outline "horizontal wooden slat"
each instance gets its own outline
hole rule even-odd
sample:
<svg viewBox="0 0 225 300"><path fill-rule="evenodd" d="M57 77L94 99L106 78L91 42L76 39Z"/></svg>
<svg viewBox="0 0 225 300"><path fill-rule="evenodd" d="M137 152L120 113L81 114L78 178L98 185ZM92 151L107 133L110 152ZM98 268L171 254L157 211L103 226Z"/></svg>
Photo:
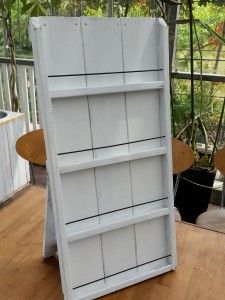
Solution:
<svg viewBox="0 0 225 300"><path fill-rule="evenodd" d="M97 234L106 232L134 224L146 221L155 218L167 215L169 214L169 209L167 208L163 208L155 211L148 212L143 213L139 213L135 215L127 216L119 220L100 222L98 225L97 223L94 227L91 223L91 227L83 230L77 230L76 222L70 225L67 225L69 228L67 232L67 238L68 242L71 242L89 237Z"/></svg>
<svg viewBox="0 0 225 300"><path fill-rule="evenodd" d="M71 155L71 160L67 159L67 163L65 166L63 163L63 158L60 162L59 169L61 174L66 173L78 171L102 166L119 163L130 161L134 160L147 158L150 157L162 155L166 154L166 147L157 147L159 148L150 149L150 150L133 153L131 153L123 155L114 156L106 158L99 159L95 159L88 161L80 163L73 163L73 158Z"/></svg>
<svg viewBox="0 0 225 300"><path fill-rule="evenodd" d="M126 287L159 275L169 271L173 269L172 264L169 263L169 258L163 258L145 265L144 266L138 267L110 277L105 281L93 283L88 285L88 293L87 290L87 286L81 287L77 289L74 289L74 299L90 299L97 298L105 294L111 293L119 289L122 289Z"/></svg>
<svg viewBox="0 0 225 300"><path fill-rule="evenodd" d="M103 86L89 87L73 89L61 90L54 90L50 91L51 97L55 99L59 98L74 97L93 95L110 94L127 92L140 91L159 89L163 88L163 81L154 81L152 82L134 83L130 84L116 85Z"/></svg>

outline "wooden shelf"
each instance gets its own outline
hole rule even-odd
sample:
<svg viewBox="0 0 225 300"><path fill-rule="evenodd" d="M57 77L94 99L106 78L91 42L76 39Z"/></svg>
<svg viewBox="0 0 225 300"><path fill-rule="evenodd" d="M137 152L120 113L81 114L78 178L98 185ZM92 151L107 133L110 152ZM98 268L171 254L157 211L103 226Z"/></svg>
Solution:
<svg viewBox="0 0 225 300"><path fill-rule="evenodd" d="M163 87L163 81L154 81L152 82L132 83L128 84L118 85L98 86L94 87L87 87L74 89L54 90L50 90L50 96L55 99L60 98L75 97L93 95L97 95L110 94L119 93L130 92L139 91L137 92L148 90L162 89Z"/></svg>
<svg viewBox="0 0 225 300"><path fill-rule="evenodd" d="M75 157L71 155L71 160L69 160L67 155L67 160L66 164L64 164L62 156L59 162L59 169L61 174L66 173L78 171L87 169L99 167L113 164L125 162L140 159L157 156L163 155L167 154L166 147L157 147L159 148L150 149L150 150L132 153L130 153L123 155L113 156L106 158L97 159L93 159L89 161L79 163L75 162L74 164Z"/></svg>
<svg viewBox="0 0 225 300"><path fill-rule="evenodd" d="M91 283L82 287L73 290L74 295L74 299L90 299L97 298L107 293L110 293L115 291L137 283L159 275L172 270L173 268L172 264L169 261L169 257L167 258L162 258L158 260L132 269L109 277L104 280L100 280L94 283Z"/></svg>
<svg viewBox="0 0 225 300"><path fill-rule="evenodd" d="M139 223L170 214L169 213L169 208L164 207L164 208L157 209L154 211L150 211L132 214L126 216L119 219L109 220L105 220L98 222L100 217L96 217L89 219L89 227L83 229L79 229L78 222L67 225L67 242L73 242L77 240L83 239L91 236L109 231L134 224ZM87 223L87 220L83 221L79 221L79 224L83 222ZM93 225L94 218L97 224Z"/></svg>

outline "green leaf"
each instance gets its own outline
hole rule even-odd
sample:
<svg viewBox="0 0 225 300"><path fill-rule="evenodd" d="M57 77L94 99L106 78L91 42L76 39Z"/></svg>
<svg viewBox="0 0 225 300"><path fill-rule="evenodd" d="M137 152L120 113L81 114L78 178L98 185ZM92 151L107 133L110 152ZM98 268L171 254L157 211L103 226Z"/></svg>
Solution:
<svg viewBox="0 0 225 300"><path fill-rule="evenodd" d="M3 2L0 2L0 10L4 11L5 13L6 8Z"/></svg>
<svg viewBox="0 0 225 300"><path fill-rule="evenodd" d="M11 10L16 0L8 0L4 2L5 6L6 6L7 10Z"/></svg>
<svg viewBox="0 0 225 300"><path fill-rule="evenodd" d="M51 0L52 4L55 8L59 8L63 1L61 0L52 0L52 2Z"/></svg>
<svg viewBox="0 0 225 300"><path fill-rule="evenodd" d="M162 2L169 5L181 5L182 3L183 2L179 2L174 0L161 0L161 2Z"/></svg>
<svg viewBox="0 0 225 300"><path fill-rule="evenodd" d="M204 22L198 19L194 19L195 23L196 23L202 26L212 35L217 39L220 43L225 44L225 38L224 38L221 36L207 24ZM169 25L173 23L180 24L190 24L190 19L183 19L181 20L177 20L174 22L169 23Z"/></svg>
<svg viewBox="0 0 225 300"><path fill-rule="evenodd" d="M207 24L200 20L195 20L195 22L199 23L211 33L217 40L223 44L225 44L225 38L224 38L221 36L215 31Z"/></svg>
<svg viewBox="0 0 225 300"><path fill-rule="evenodd" d="M208 146L209 142L208 135L205 125L203 121L200 117L200 115L197 119L198 123L199 130L200 130L204 138L205 142L205 154L209 153L208 152Z"/></svg>
<svg viewBox="0 0 225 300"><path fill-rule="evenodd" d="M35 4L32 2L30 3L28 3L23 6L21 10L21 14L23 14L30 10Z"/></svg>
<svg viewBox="0 0 225 300"><path fill-rule="evenodd" d="M38 7L38 15L41 16L47 16L48 14L48 13L44 7L43 5L39 4Z"/></svg>
<svg viewBox="0 0 225 300"><path fill-rule="evenodd" d="M37 3L37 5L36 3L31 11L31 16L33 17L42 16L46 16L48 14L44 7L39 3Z"/></svg>

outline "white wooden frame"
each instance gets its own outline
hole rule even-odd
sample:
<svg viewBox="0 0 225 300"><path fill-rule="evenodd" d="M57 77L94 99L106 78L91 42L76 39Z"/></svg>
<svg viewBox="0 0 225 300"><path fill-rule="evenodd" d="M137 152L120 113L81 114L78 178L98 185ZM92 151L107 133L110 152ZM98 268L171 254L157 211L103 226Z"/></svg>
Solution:
<svg viewBox="0 0 225 300"><path fill-rule="evenodd" d="M92 299L174 269L176 265L176 255L174 221L171 150L169 94L168 53L168 34L167 27L162 19L132 18L125 19L69 18L32 18L30 25L30 35L33 47L39 99L46 144L51 192L48 197L47 206L46 224L47 230L45 237L44 256L50 256L55 252L54 241L53 218L51 212L52 203L57 244L64 299ZM64 142L59 143L57 124L54 119L55 107L58 100L63 98L78 102L80 98L87 96L89 109L97 109L96 95L118 95L125 92L125 105L127 97L132 100L132 93L147 92L155 89L154 99L158 99L160 132L160 137L155 135L151 138L139 137L134 128L133 136L127 142L121 137L117 143L117 135L106 137L100 135L92 144L82 144L77 148L73 145L66 147ZM143 62L135 61L132 67L124 62L122 71L116 69L117 62L112 60L117 57L117 53L109 64L113 67L110 74L103 71L101 79L86 87L79 83L80 77L85 76L87 86L87 80L96 80L96 76L91 77L90 73L100 73L106 67L97 60L97 65L93 60L87 61L91 68L83 74L78 71L72 69L74 64L79 64L73 55L68 69L74 73L57 73L59 68L64 65L73 48L73 39L63 46L59 51L65 51L65 57L60 56L61 65L53 64L52 70L48 69L50 62L54 60L54 52L49 56L47 47L59 39L64 40L64 36L72 35L75 27L79 39L80 29L87 32L92 28L89 24L97 27L99 31L112 30L111 38L115 41L119 40L113 32L124 31L126 36L126 26L136 29L139 34L139 25L143 26L145 31L142 37L147 46L151 47L153 68L136 70L135 65ZM154 166L157 178L161 177L161 197L154 201L152 194L138 201L141 185L135 190L137 200L126 206L119 206L108 209L112 203L107 203L97 209L97 213L93 215L95 208L86 207L90 214L82 217L83 211L76 218L72 215L78 213L76 209L71 211L66 205L65 196L68 191L68 176L74 176L72 180L74 191L79 190L81 175L96 169L97 175L103 178L97 184L103 185L103 190L107 195L107 188L104 190L104 180L110 180L111 172L118 172L111 168L121 167L121 169L134 170L133 178L130 184L136 185L136 177L141 175L145 164L148 171ZM113 264L111 245L116 240L123 256L124 246L128 251L125 256L117 257ZM143 47L141 40L137 45L136 53L143 53L143 60L151 55ZM92 42L95 46L96 37L91 41L84 39L81 49L77 49L77 56L88 50L83 43ZM69 75L78 73L71 86ZM47 35L52 25L57 35ZM149 248L142 248L144 238L145 242ZM148 42L150 36L155 44ZM101 51L109 46L103 44ZM74 205L73 201L68 200L70 205ZM138 248L139 256L133 247ZM124 53L129 58L130 52ZM100 126L92 123L90 127L96 126ZM105 52L101 52L103 56L107 56ZM64 131L64 135L72 133ZM153 240L157 244L152 247ZM113 251L117 254L116 249L116 244ZM101 250L102 257L97 253ZM129 239L134 234L135 239ZM151 257L146 261L146 255ZM113 81L108 84L109 78ZM129 262L136 260L135 264ZM69 100L62 105L67 105ZM79 86L75 90L74 85ZM83 67L78 65L78 69ZM149 79L143 81L145 77Z"/></svg>

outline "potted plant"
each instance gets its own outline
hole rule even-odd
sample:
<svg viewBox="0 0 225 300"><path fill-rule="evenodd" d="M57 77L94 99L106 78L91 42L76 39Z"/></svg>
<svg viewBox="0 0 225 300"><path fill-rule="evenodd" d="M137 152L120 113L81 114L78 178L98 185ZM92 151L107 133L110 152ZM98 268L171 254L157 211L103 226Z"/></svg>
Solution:
<svg viewBox="0 0 225 300"><path fill-rule="evenodd" d="M207 25L199 20L195 20L193 16L192 0L188 0L189 18L188 20L181 20L176 23L189 24L190 34L190 64L191 68L190 77L190 96L191 112L185 121L185 126L177 133L174 132L175 136L179 139L190 145L195 154L195 162L193 167L182 174L175 200L175 206L179 209L182 219L183 220L194 224L198 215L207 210L210 196L211 194L211 189L206 187L212 187L215 176L215 171L213 163L213 156L216 148L224 112L224 102L221 110L220 119L217 128L216 138L211 140L212 148L210 152L209 147L209 131L206 126L204 118L203 96L202 73L202 58L201 47L196 28L196 23L203 25L212 35L222 43L225 43L224 39L220 36ZM196 103L194 85L194 50L193 35L195 34L198 46L198 50L200 55L200 105L197 110ZM204 140L205 150L201 152L198 146L198 141L200 133ZM175 120L174 109L173 110L173 121ZM175 132L175 126L173 126L174 130Z"/></svg>

